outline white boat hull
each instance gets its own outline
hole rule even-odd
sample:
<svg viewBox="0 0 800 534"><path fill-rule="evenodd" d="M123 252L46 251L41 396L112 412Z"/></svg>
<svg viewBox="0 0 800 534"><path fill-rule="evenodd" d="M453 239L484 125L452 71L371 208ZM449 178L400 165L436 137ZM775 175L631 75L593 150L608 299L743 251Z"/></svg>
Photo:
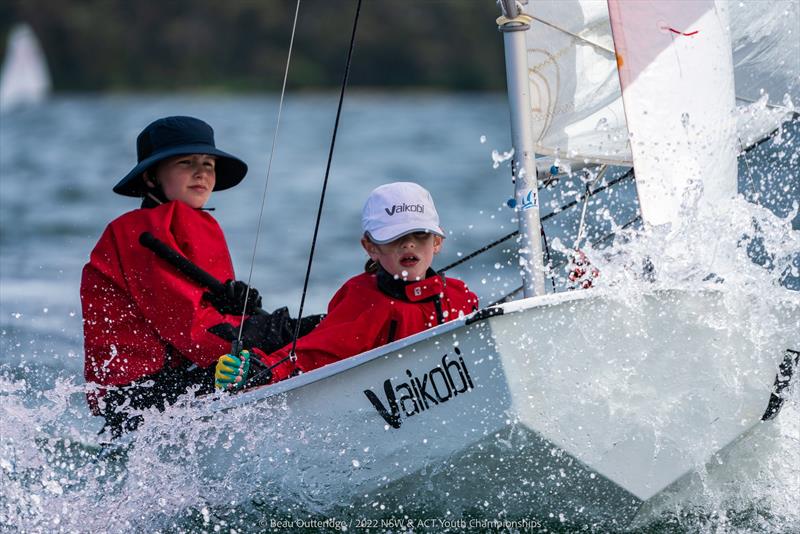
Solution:
<svg viewBox="0 0 800 534"><path fill-rule="evenodd" d="M294 497L321 505L381 496L382 501L403 500L406 491L449 502L448 510L502 511L508 517L530 517L537 510L563 512L565 521L604 521L627 524L646 503L745 433L761 424L785 350L800 346L800 300L790 291L782 302L738 302L721 292L656 291L630 302L595 290L527 299L501 306L505 313L471 323L462 319L275 385L216 400L203 408L221 432L204 464L208 476L253 479L295 492Z"/></svg>

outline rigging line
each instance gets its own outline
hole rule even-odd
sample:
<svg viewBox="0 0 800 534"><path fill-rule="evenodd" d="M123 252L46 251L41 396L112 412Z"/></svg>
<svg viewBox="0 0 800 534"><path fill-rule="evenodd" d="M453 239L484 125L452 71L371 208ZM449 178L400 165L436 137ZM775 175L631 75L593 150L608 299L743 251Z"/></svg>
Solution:
<svg viewBox="0 0 800 534"><path fill-rule="evenodd" d="M474 258L475 257L516 236L519 234L519 230L514 230L504 236L465 256L437 271L443 273ZM623 181L634 177L633 169L629 169L625 174L598 188L590 192L589 196L599 193ZM576 205L584 199L581 196L550 213L541 217L541 221L543 222Z"/></svg>
<svg viewBox="0 0 800 534"><path fill-rule="evenodd" d="M599 193L625 180L635 178L633 168L631 168L621 176L602 186L592 191L591 195ZM583 196L579 196L574 200L562 206L556 211L554 211L542 217L542 222L553 217L562 211L573 207L582 201L583 201Z"/></svg>
<svg viewBox="0 0 800 534"><path fill-rule="evenodd" d="M354 46L362 0L358 0L354 18L353 25L346 62L337 109L326 168L311 246L297 320L293 336L292 347L288 357L291 361L296 358L295 352L301 324L301 320L310 277L316 243L318 235L326 191L329 179L330 171L341 114L345 92L349 78Z"/></svg>
<svg viewBox="0 0 800 534"><path fill-rule="evenodd" d="M580 221L574 247L577 250L579 246L585 226L585 218L589 200L592 195L590 187L593 185L605 175L608 169L607 165L602 166L594 180L585 184L586 192L581 213Z"/></svg>
<svg viewBox="0 0 800 534"><path fill-rule="evenodd" d="M541 234L544 242L546 255L546 264L549 266L552 260L550 250L544 228L542 228ZM550 268L551 280L552 289L553 293L556 293L556 287L555 280L554 269Z"/></svg>
<svg viewBox="0 0 800 534"><path fill-rule="evenodd" d="M747 153L743 153L741 157L742 161L744 161L745 165L747 169L747 181L750 186L751 193L753 200L757 202L757 191L756 189L752 170L748 161Z"/></svg>
<svg viewBox="0 0 800 534"><path fill-rule="evenodd" d="M242 313L242 320L240 324L236 343L240 346L242 337L245 313L247 308L247 304L254 267L255 259L258 246L270 175L278 137L287 82L293 47L295 37L300 5L300 0L297 0L286 63L281 92L275 130L273 137L271 149L263 191L258 219L255 239L247 281L247 286Z"/></svg>
<svg viewBox="0 0 800 534"><path fill-rule="evenodd" d="M615 51L609 48L601 45L557 25L531 14L526 14L533 19L556 30L561 32L589 45L601 51L603 51L615 57Z"/></svg>

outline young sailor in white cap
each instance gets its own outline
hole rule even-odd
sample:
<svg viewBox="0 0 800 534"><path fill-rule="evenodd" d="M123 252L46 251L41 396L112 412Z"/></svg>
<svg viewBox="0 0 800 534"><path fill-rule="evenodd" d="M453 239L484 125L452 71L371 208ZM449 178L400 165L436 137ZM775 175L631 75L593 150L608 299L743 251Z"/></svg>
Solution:
<svg viewBox="0 0 800 534"><path fill-rule="evenodd" d="M328 314L315 330L297 341L296 360L288 358L291 344L261 359L268 367L278 364L272 371L271 382L281 380L299 372L305 372L414 334L477 310L478 300L462 281L439 274L431 268L434 256L440 252L445 237L430 193L418 184L409 182L395 182L378 187L369 195L362 212L362 245L369 256L367 271L348 280L337 292L329 303ZM221 357L216 367L216 386L221 389L237 389L246 383L249 353L243 352L238 357L229 354Z"/></svg>

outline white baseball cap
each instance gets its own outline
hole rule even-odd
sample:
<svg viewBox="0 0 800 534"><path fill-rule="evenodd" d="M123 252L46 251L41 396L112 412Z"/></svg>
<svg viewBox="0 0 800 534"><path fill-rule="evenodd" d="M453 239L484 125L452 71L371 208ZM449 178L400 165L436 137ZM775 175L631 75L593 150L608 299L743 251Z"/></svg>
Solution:
<svg viewBox="0 0 800 534"><path fill-rule="evenodd" d="M413 182L396 182L380 186L372 191L365 204L362 213L362 228L372 242L379 244L386 244L408 234L416 232L428 232L444 237L444 233L439 224L439 217L430 194L426 189Z"/></svg>

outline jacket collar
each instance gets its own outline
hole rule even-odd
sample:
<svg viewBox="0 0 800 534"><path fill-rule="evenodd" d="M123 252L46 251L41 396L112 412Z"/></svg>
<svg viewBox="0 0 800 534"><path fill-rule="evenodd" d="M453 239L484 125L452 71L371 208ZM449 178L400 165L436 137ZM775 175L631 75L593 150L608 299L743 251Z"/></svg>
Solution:
<svg viewBox="0 0 800 534"><path fill-rule="evenodd" d="M150 192L143 197L141 208L145 209L149 209L157 207L161 205L170 203L171 202L175 202L167 199L163 194L157 194ZM211 208L202 207L200 208L192 208L198 211L215 211L215 208L211 207Z"/></svg>
<svg viewBox="0 0 800 534"><path fill-rule="evenodd" d="M141 208L153 208L158 206L169 202L160 186L155 188L148 188L143 197Z"/></svg>
<svg viewBox="0 0 800 534"><path fill-rule="evenodd" d="M425 279L411 282L396 278L385 270L379 265L376 273L378 288L386 294L394 298L408 302L420 302L434 300L442 294L446 285L445 277L437 273L431 268L427 270Z"/></svg>

